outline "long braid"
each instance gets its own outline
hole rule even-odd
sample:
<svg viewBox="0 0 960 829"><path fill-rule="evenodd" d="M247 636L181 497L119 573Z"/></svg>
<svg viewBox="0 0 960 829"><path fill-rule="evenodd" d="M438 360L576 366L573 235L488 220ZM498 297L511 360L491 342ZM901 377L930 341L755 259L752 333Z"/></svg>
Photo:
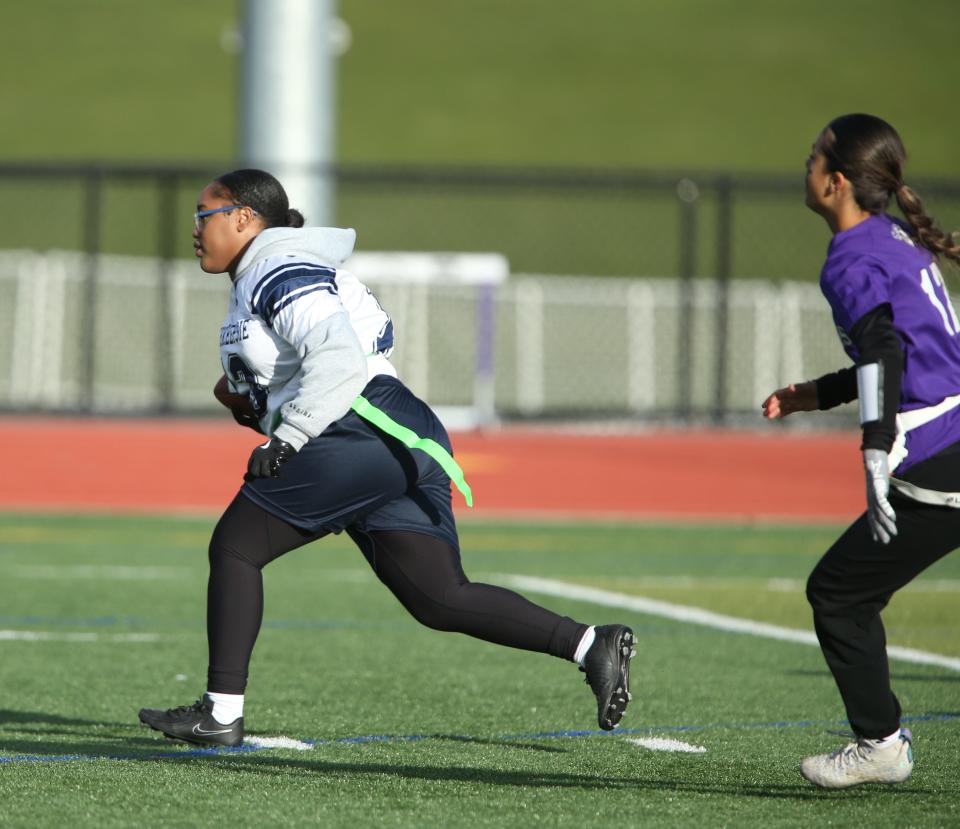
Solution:
<svg viewBox="0 0 960 829"><path fill-rule="evenodd" d="M901 183L895 194L897 203L909 223L914 229L921 245L936 255L946 257L960 264L960 233L945 233L925 211L920 198L908 185Z"/></svg>
<svg viewBox="0 0 960 829"><path fill-rule="evenodd" d="M872 214L884 213L890 204L891 197L895 197L919 244L937 256L943 256L960 264L960 233L946 234L925 211L918 195L904 183L903 170L907 156L902 140L894 128L879 117L861 113L854 113L838 117L830 122L822 134L821 148L826 158L829 170L842 172L853 185L854 197L860 208Z"/></svg>

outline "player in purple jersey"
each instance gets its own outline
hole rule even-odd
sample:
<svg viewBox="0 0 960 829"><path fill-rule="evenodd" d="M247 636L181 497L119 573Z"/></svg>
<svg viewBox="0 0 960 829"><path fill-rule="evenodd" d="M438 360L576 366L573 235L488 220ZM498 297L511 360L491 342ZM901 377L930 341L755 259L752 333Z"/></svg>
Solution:
<svg viewBox="0 0 960 829"><path fill-rule="evenodd" d="M900 724L901 707L890 686L885 635L880 613L896 590L960 545L960 322L951 304L937 261L944 259L960 262L960 244L933 223L914 191L903 182L904 148L898 133L881 118L854 113L834 119L818 136L807 162L806 205L825 219L833 234L820 282L844 348L856 365L823 377L777 390L763 403L764 416L773 420L798 411L824 410L859 398L867 510L826 553L809 577L807 592L820 645L840 691L856 739L835 752L804 758L800 770L805 779L824 788L842 788L867 782L894 783L908 779L913 766L912 734ZM885 214L894 197L907 222Z"/></svg>

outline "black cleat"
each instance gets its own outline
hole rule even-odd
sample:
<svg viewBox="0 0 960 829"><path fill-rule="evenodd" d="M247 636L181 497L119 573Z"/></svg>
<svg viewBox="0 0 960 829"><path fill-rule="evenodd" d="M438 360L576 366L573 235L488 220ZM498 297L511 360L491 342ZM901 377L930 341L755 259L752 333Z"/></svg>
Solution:
<svg viewBox="0 0 960 829"><path fill-rule="evenodd" d="M595 639L587 653L580 670L586 672L586 679L597 699L598 709L598 724L602 730L612 730L618 725L631 698L629 691L629 662L636 652L634 634L629 627L621 625L606 625L595 627Z"/></svg>
<svg viewBox="0 0 960 829"><path fill-rule="evenodd" d="M157 709L140 709L139 720L144 724L172 739L181 740L198 745L226 746L231 747L239 746L243 741L244 732L242 716L228 725L221 724L212 717L213 704L206 694L192 705L165 710Z"/></svg>

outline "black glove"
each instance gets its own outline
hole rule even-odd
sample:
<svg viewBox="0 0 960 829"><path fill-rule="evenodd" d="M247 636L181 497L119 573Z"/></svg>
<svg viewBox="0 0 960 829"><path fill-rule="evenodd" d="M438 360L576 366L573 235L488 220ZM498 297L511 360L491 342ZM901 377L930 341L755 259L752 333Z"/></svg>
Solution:
<svg viewBox="0 0 960 829"><path fill-rule="evenodd" d="M248 469L244 477L245 481L250 482L257 478L277 478L280 474L280 466L296 454L296 450L288 443L278 438L272 438L264 444L255 448L252 453L248 462Z"/></svg>

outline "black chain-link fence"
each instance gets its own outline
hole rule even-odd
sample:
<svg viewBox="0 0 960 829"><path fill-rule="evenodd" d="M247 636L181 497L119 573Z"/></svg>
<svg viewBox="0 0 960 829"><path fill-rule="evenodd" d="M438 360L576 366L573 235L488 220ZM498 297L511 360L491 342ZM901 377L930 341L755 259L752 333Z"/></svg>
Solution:
<svg viewBox="0 0 960 829"><path fill-rule="evenodd" d="M607 282L590 276L640 279L631 295L637 313L621 306L609 312L611 321L625 314L621 351L647 347L634 328L655 323L669 343L657 342L657 351L670 359L653 365L657 401L645 409L643 388L601 404L596 395L577 404L576 389L557 394L499 393L498 411L505 416L636 415L703 416L719 422L745 405L735 397L737 366L764 359L754 340L744 340L743 326L761 326L771 290L797 282L815 283L829 237L825 224L803 206L803 176L677 175L626 172L338 167L327 172L336 182L336 224L358 229L358 251L497 252L506 256L514 277L535 279L549 298L551 276L581 277L585 306ZM221 297L215 290L185 295L180 280L206 280L192 261L192 214L201 188L230 165L183 168L151 166L13 165L0 165L0 321L11 335L0 361L10 372L0 407L150 412L202 410L201 395L179 389L190 363L211 342L208 374L217 374L215 335ZM612 335L603 329L604 310L578 314L575 295L558 318L539 322L547 336L539 383L558 384L575 354ZM532 308L537 318L558 303L531 302L518 281L517 291L501 293L502 320L498 360L516 361L513 340L526 341L521 311ZM944 229L960 228L960 182L911 181ZM751 279L767 292L747 318L737 311L730 292ZM470 381L460 373L443 380L442 354L431 354L441 368L432 396L458 398L443 387ZM140 392L111 395L139 372ZM441 330L433 340L455 348L458 337ZM628 366L620 385L647 382ZM514 388L511 371L498 374L498 388ZM665 305L663 279L674 281L677 292ZM456 326L472 319L466 298ZM590 376L590 366L575 366L570 375ZM593 330L575 323L590 318ZM55 362L59 380L47 374Z"/></svg>

